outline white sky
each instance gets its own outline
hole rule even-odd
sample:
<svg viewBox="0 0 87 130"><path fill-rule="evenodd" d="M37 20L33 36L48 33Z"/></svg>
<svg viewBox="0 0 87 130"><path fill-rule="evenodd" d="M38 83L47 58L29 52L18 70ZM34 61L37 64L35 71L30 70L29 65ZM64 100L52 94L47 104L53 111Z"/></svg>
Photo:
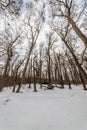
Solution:
<svg viewBox="0 0 87 130"><path fill-rule="evenodd" d="M46 44L45 33L49 32L49 27L47 23L44 23L42 30L37 42L40 44L40 43L44 43L44 46ZM41 10L43 5L42 0L39 1L40 2L36 2L39 4L34 3L35 8L38 8L38 10ZM61 42L60 38L59 41L55 44L57 45L56 49L57 53L58 51L62 51ZM49 15L48 10L48 6L46 6L45 11L45 15L47 19L46 18L46 22L49 18L48 17ZM0 18L0 23L1 27L0 30L3 30L4 24L4 22L2 18L1 20ZM7 18L6 18L8 22L8 18L9 20L11 25L14 26L14 22L15 18L14 17L13 21L9 18L11 17ZM81 52L81 48L83 51L83 47L81 45L79 48L77 44L77 50L80 54ZM20 25L22 17L20 17L18 22L18 20L16 21L17 23L16 27ZM21 54L24 54L25 50L24 52L24 47L22 51L21 49ZM23 0L26 2L30 1L32 0ZM27 46L25 42L25 44L25 49ZM47 2L47 0L43 0L45 2ZM24 10L22 7L23 11L24 11ZM19 21L19 25L18 23ZM0 17L1 18L1 15Z"/></svg>

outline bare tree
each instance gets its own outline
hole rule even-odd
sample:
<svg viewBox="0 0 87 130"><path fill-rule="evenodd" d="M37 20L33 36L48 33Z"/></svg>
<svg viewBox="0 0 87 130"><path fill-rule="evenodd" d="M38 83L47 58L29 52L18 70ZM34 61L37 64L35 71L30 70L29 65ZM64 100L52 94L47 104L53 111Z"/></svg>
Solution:
<svg viewBox="0 0 87 130"><path fill-rule="evenodd" d="M84 85L87 81L87 75L85 71L82 67L78 59L78 58L74 52L72 45L72 42L70 38L69 37L70 32L71 28L70 30L69 25L68 23L67 25L64 29L63 26L57 30L58 35L62 38L61 39L65 45L68 49L72 56L76 65L77 66L79 71L81 75L80 77L82 82L85 82L84 83ZM86 90L86 86L84 86L85 91ZM81 79L81 77L82 77L82 78ZM82 80L83 80L84 81L82 81Z"/></svg>
<svg viewBox="0 0 87 130"><path fill-rule="evenodd" d="M1 53L0 53L3 60L5 57L5 61L2 63L4 64L3 75L4 81L8 82L7 76L8 77L11 76L11 65L12 61L16 55L16 50L20 45L20 41L21 43L20 38L20 32L16 32L10 27L6 29L4 30L6 31L1 32L0 35L0 45L1 43L0 49ZM7 81L5 80L6 78L7 80Z"/></svg>
<svg viewBox="0 0 87 130"><path fill-rule="evenodd" d="M74 0L66 1L68 0L49 0L50 2L51 7L52 11L52 14L58 17L62 18L66 18L68 22L69 23L71 24L73 29L77 35L83 42L85 47L87 48L87 38L85 34L81 31L80 27L78 27L77 22L80 18L81 16L86 14L87 12L86 7L87 9L87 4L86 0L83 1L85 2L81 1L82 2L81 6L82 5L80 8L82 9L80 11L78 15L77 9L79 5L79 3Z"/></svg>
<svg viewBox="0 0 87 130"><path fill-rule="evenodd" d="M49 84L48 82L48 88L51 89L52 88L52 84L51 77L52 73L50 72L52 72L51 63L51 51L53 44L57 42L58 39L54 37L54 33L52 32L50 32L50 33L46 35L47 39L48 47L47 45L46 51L47 61L48 75L48 80Z"/></svg>
<svg viewBox="0 0 87 130"><path fill-rule="evenodd" d="M41 19L41 14L38 12L36 12L37 16L36 18L34 12L31 13L31 11L29 15L28 12L25 18L24 19L26 20L23 21L24 23L27 34L26 37L27 35L29 49L28 50L28 54L24 67L22 75L22 80L25 80L26 74L27 71L29 66L30 56L32 53L35 46L37 42L37 40L40 34L43 23L43 21ZM18 88L17 92L19 92L21 87L20 85L20 88Z"/></svg>
<svg viewBox="0 0 87 130"><path fill-rule="evenodd" d="M43 64L42 59L43 48L43 44L41 44L40 47L40 68L39 66L40 70L40 87L42 90L42 62Z"/></svg>

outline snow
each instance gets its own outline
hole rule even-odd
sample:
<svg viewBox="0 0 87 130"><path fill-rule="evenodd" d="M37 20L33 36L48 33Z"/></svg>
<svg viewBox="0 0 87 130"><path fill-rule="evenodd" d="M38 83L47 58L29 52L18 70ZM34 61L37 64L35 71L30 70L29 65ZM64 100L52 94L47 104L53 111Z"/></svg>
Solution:
<svg viewBox="0 0 87 130"><path fill-rule="evenodd" d="M81 85L77 87L73 85L72 91L71 89L70 91L66 85L65 88L65 89L54 88L54 90L51 90L39 89L39 84L38 87L38 92L33 92L33 89L29 89L28 86L29 85L23 85L21 92L22 93L12 93L12 88L5 88L0 94L0 130L87 130L87 92L82 89Z"/></svg>

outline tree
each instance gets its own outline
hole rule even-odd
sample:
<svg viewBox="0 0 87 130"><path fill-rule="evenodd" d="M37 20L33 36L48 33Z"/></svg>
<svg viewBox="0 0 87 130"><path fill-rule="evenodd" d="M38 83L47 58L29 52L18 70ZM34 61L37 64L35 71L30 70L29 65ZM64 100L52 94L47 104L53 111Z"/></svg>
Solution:
<svg viewBox="0 0 87 130"><path fill-rule="evenodd" d="M65 0L49 0L50 2L52 13L52 15L54 15L60 18L66 18L68 22L69 23L70 23L73 29L77 35L82 41L83 42L85 47L87 48L87 38L85 34L81 31L80 27L77 26L77 22L80 18L82 15L86 16L87 10L86 11L87 5L87 4L86 0L83 1L85 2L81 1L82 3L80 5L82 5L80 8L79 5L79 3L74 0L69 0L71 1ZM77 10L78 6L80 9L81 9L79 13L79 15L77 11Z"/></svg>
<svg viewBox="0 0 87 130"><path fill-rule="evenodd" d="M73 36L71 41L71 38L70 33L71 29L68 23L66 26L64 25L65 26L61 25L63 26L57 29L59 30L56 30L57 34L61 37L61 39L65 45L68 49L72 56L76 65L77 66L80 73L78 74L80 74L80 78L83 84L84 90L86 90L87 89L85 85L84 85L87 81L87 75L84 69L81 65L78 59L78 58L75 53L72 46Z"/></svg>
<svg viewBox="0 0 87 130"><path fill-rule="evenodd" d="M27 54L28 52L28 56L27 56L25 64L23 69L22 76L22 81L25 80L27 73L27 72L29 65L30 57L32 53L37 42L37 40L40 34L42 28L43 22L41 19L41 15L40 12L36 11L37 12L34 11L32 12L27 12L26 16L25 17L23 22L25 26L25 29L27 34L26 34L28 42L28 48L29 46L28 50ZM20 86L17 91L18 93L20 91L21 85Z"/></svg>
<svg viewBox="0 0 87 130"><path fill-rule="evenodd" d="M4 30L0 33L0 46L1 44L0 49L1 52L0 52L2 59L6 59L5 60L3 63L3 67L4 65L3 71L4 85L8 84L9 83L8 78L10 75L11 77L11 65L13 61L14 61L17 56L17 49L20 45L21 44L20 35L20 31L17 32L17 29L15 33L15 30L17 28L14 29L10 26Z"/></svg>
<svg viewBox="0 0 87 130"><path fill-rule="evenodd" d="M48 45L46 49L47 63L48 77L48 88L51 89L52 87L52 83L51 78L52 74L51 71L52 73L51 63L52 59L51 61L51 51L53 44L57 42L58 39L56 38L55 37L53 32L49 32L49 34L46 34L47 39L47 43Z"/></svg>

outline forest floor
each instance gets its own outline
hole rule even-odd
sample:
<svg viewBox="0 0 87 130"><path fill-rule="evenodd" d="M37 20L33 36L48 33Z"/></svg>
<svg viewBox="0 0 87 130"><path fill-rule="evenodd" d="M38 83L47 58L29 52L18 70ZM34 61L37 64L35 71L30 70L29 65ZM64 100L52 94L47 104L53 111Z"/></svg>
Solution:
<svg viewBox="0 0 87 130"><path fill-rule="evenodd" d="M65 85L65 89L53 88L55 89L51 90L39 89L39 85L37 85L38 89L38 92L33 92L33 89L29 89L28 86L29 85L23 85L22 90L21 88L21 93L12 93L12 88L4 88L4 89L0 94L0 130L87 130L87 91L85 91L83 90L81 85L77 86L74 86L73 84L72 90L69 90L67 85L66 87Z"/></svg>

